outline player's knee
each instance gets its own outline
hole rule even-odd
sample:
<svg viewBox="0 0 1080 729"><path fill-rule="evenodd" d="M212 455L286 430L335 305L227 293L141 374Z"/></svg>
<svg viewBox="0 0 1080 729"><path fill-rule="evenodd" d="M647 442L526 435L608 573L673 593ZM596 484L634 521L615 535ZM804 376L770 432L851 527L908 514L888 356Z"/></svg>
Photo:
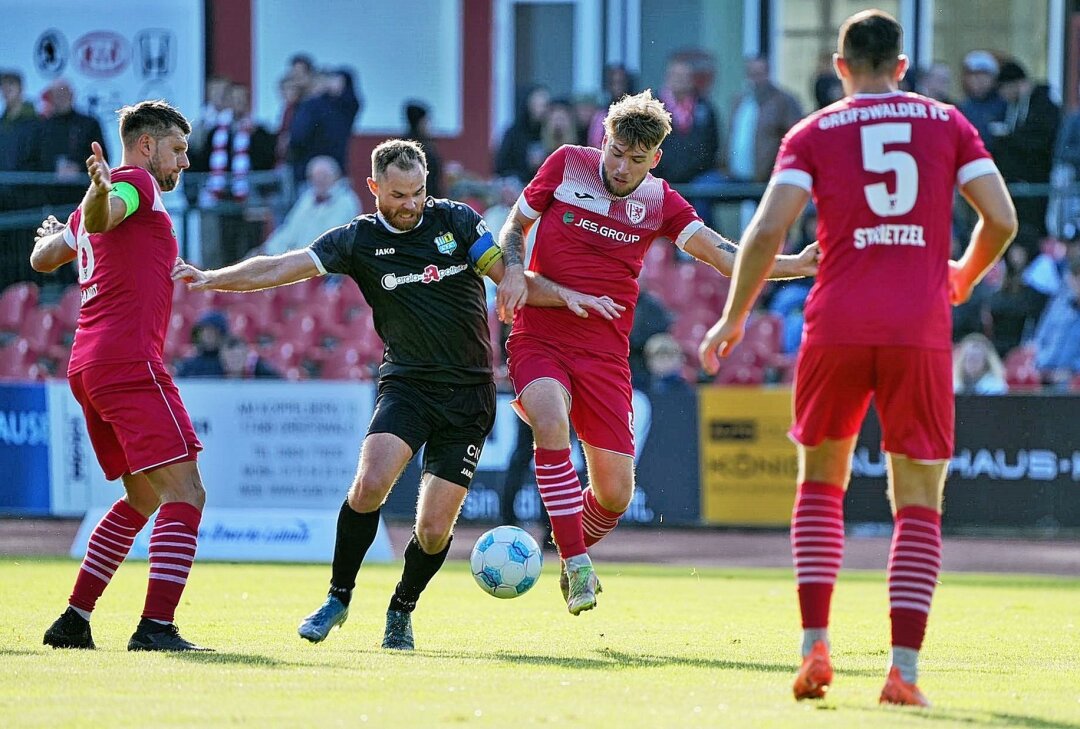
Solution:
<svg viewBox="0 0 1080 729"><path fill-rule="evenodd" d="M450 536L451 528L445 524L432 520L421 520L416 525L415 531L417 540L422 550L428 554L436 554L444 549Z"/></svg>
<svg viewBox="0 0 1080 729"><path fill-rule="evenodd" d="M137 512L147 517L155 512L161 506L161 499L155 493L136 493L128 492L126 499L129 505Z"/></svg>
<svg viewBox="0 0 1080 729"><path fill-rule="evenodd" d="M536 444L540 447L551 448L558 448L569 442L569 427L566 418L553 414L540 413L530 418Z"/></svg>
<svg viewBox="0 0 1080 729"><path fill-rule="evenodd" d="M368 513L379 508L385 499L388 489L383 479L378 478L369 473L365 472L358 474L348 493L348 501L350 508L359 513Z"/></svg>
<svg viewBox="0 0 1080 729"><path fill-rule="evenodd" d="M627 510L632 500L634 488L632 483L620 484L615 487L616 488L597 491L594 487L594 494L599 505L608 511L621 514Z"/></svg>
<svg viewBox="0 0 1080 729"><path fill-rule="evenodd" d="M200 511L204 509L206 498L206 493L204 487L197 479L189 484L183 500L195 507Z"/></svg>

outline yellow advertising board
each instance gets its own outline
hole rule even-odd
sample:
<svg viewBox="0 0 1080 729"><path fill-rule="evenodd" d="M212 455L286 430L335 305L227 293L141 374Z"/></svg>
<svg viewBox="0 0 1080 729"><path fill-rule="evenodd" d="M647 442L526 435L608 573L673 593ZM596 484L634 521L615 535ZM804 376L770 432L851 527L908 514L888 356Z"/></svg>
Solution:
<svg viewBox="0 0 1080 729"><path fill-rule="evenodd" d="M785 526L789 524L796 489L797 467L796 447L786 436L792 421L790 388L702 387L699 391L701 513L704 523L731 525Z"/></svg>

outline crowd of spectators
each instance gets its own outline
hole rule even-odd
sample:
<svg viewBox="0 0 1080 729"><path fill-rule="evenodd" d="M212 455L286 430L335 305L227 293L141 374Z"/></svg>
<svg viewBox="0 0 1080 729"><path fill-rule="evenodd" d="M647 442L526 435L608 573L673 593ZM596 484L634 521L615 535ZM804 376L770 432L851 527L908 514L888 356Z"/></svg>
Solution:
<svg viewBox="0 0 1080 729"><path fill-rule="evenodd" d="M1006 259L979 285L971 301L955 310L954 339L957 343L957 391L991 394L1007 390L1012 383L1063 388L1080 382L1080 195L1080 111L1063 118L1046 85L1033 81L1020 61L979 48L966 54L958 73L959 95L953 85L953 68L939 61L909 74L907 87L946 103L956 103L977 128L1007 182L1047 186L1015 197L1022 231ZM364 102L352 69L319 67L311 56L299 53L289 60L279 83L281 112L274 130L251 118L251 88L216 75L207 80L204 106L190 137L192 183L186 187L190 202L200 208L203 263L214 267L257 253L274 254L305 246L326 228L345 223L364 209L354 186L364 171L349 171L348 145ZM767 57L746 59L742 84L721 113L711 99L717 67L707 52L685 50L670 57L658 94L672 114L673 129L656 172L673 184L704 183L722 191L725 182L766 182L782 136L805 112L795 94L774 84ZM494 178L472 175L454 160L444 161L430 127L432 111L422 100L409 100L402 109L402 136L422 143L429 160L428 193L465 200L482 212L491 229L499 229L521 189L548 155L563 144L600 145L607 104L639 89L636 77L623 65L605 67L601 93L559 98L541 84L522 89L515 117L492 152ZM685 382L699 378L691 343L722 305L727 285L690 271L677 253L648 255L631 354L636 385L645 390L677 371ZM72 87L61 78L48 87L37 104L25 98L20 73L0 72L4 108L0 123L0 171L47 171L73 184L48 186L45 202L76 203L84 190L81 161L92 140L106 144L96 118L78 112ZM782 381L798 348L808 281L772 284L758 314L775 334L775 356L759 362L764 381ZM264 376L269 368L251 345L239 356L244 338L222 330L220 347L202 358L229 371ZM275 169L290 182L288 204L271 216L252 210L251 199L259 197L255 173ZM819 108L837 101L844 94L825 54L812 81L812 98ZM966 206L958 201L954 231L958 250L974 223ZM813 210L791 236L791 251L814 239ZM694 196L691 200L704 219L713 222L718 197ZM23 208L20 191L0 186L0 209ZM706 301L670 290L674 279L714 297ZM225 367L227 349L245 367Z"/></svg>

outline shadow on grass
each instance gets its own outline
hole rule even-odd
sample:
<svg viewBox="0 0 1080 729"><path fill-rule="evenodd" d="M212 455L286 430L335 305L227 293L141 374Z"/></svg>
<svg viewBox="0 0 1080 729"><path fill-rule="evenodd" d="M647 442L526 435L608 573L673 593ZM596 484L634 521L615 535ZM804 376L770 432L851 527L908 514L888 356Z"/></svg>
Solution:
<svg viewBox="0 0 1080 729"><path fill-rule="evenodd" d="M483 662L496 661L520 665L556 666L562 668L606 671L636 668L660 668L668 666L681 666L719 670L743 670L794 675L797 668L796 664L781 664L708 658L629 653L601 647L594 656L580 656L570 657L506 651L493 655L464 650L420 650L415 655L436 658L470 659ZM863 676L877 676L881 672L867 669L845 669L844 674Z"/></svg>
<svg viewBox="0 0 1080 729"><path fill-rule="evenodd" d="M936 723L945 720L965 725L991 727L1023 727L1031 729L1080 729L1080 723L1061 721L1028 715L1000 712L979 712L960 710L953 710L934 707L927 710L892 707L886 710L910 719L913 726L915 721L924 720ZM883 715L881 709L867 709L866 712L872 712L878 719Z"/></svg>
<svg viewBox="0 0 1080 729"><path fill-rule="evenodd" d="M48 651L0 648L0 656L32 656L49 655Z"/></svg>
<svg viewBox="0 0 1080 729"><path fill-rule="evenodd" d="M176 652L166 653L169 657L193 663L208 665L226 664L275 669L309 667L316 664L286 661L258 654L233 653L227 652L191 652Z"/></svg>

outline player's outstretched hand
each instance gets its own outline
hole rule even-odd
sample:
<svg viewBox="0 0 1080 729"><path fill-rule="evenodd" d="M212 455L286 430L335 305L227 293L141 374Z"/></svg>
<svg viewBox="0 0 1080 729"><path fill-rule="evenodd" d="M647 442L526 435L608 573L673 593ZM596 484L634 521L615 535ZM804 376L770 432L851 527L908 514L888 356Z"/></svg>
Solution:
<svg viewBox="0 0 1080 729"><path fill-rule="evenodd" d="M208 288L209 282L209 278L205 272L183 261L183 259L178 257L175 261L171 273L171 278L175 281L182 281L187 284L188 290L202 290Z"/></svg>
<svg viewBox="0 0 1080 729"><path fill-rule="evenodd" d="M527 298L527 287L523 268L518 265L507 267L498 287L496 303L496 311L500 320L506 323L512 322L515 313L524 306Z"/></svg>
<svg viewBox="0 0 1080 729"><path fill-rule="evenodd" d="M111 174L110 169L107 162L104 158L102 147L96 140L92 144L92 154L86 159L87 170L93 185L100 194L107 194L112 191Z"/></svg>
<svg viewBox="0 0 1080 729"><path fill-rule="evenodd" d="M706 334L699 346L699 357L703 368L709 375L715 375L719 369L719 358L729 356L734 347L741 341L744 335L744 323L737 323L729 321L725 318L721 318Z"/></svg>
<svg viewBox="0 0 1080 729"><path fill-rule="evenodd" d="M808 277L812 277L817 274L821 256L820 244L816 241L800 251L796 263L798 275Z"/></svg>
<svg viewBox="0 0 1080 729"><path fill-rule="evenodd" d="M582 318L588 318L590 309L596 312L605 319L610 320L621 318L621 313L626 307L616 303L608 296L599 297L582 294L575 291L566 291L563 296L566 305L573 313Z"/></svg>
<svg viewBox="0 0 1080 729"><path fill-rule="evenodd" d="M65 225L59 221L52 214L44 220L36 232L35 243L42 238L61 232Z"/></svg>

